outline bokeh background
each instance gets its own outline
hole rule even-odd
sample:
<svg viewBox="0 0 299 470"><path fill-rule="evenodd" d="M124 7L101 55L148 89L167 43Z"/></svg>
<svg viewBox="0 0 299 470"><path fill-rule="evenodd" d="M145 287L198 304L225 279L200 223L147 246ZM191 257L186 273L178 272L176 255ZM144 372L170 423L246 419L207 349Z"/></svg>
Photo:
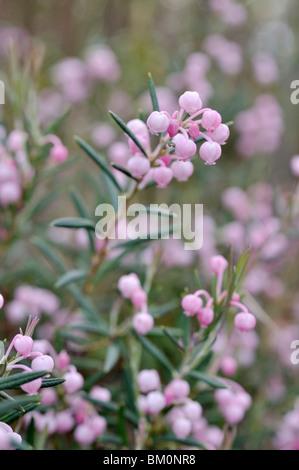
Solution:
<svg viewBox="0 0 299 470"><path fill-rule="evenodd" d="M14 289L25 282L52 290L56 273L39 272L37 276L35 267L40 263L37 252L30 242L32 236L48 233L53 243L62 244L61 255L77 253L75 247L86 242L72 239L73 248L65 247L62 232L49 231L49 221L58 217L75 215L67 189L75 186L86 202L91 214L102 198L101 188L93 173L93 163L82 158L73 140L75 134L92 142L106 156L114 140L125 141L107 113L110 108L126 121L150 110L147 89L147 73L152 73L161 101L169 111L175 106L177 98L185 89L198 90L205 103L221 112L224 122L233 121L229 143L225 147L223 156L215 168L197 165L191 184L173 186L163 193L156 189L148 190L146 197L151 202L202 202L205 208L206 228L203 251L197 255L203 272L207 258L217 249L226 253L231 242L238 253L250 245L254 248L245 285L254 299L262 320L258 335L248 347L254 357L243 357L244 368L239 372L238 381L253 394L255 405L246 422L238 444L241 448L258 449L280 447L274 436L282 425L284 415L294 408L298 392L299 366L290 365L290 343L298 338L298 222L296 178L290 167L291 158L299 152L298 114L299 107L291 103L291 83L299 78L299 13L297 0L253 0L234 2L239 7L221 8L221 1L195 0L50 0L0 0L0 41L1 77L7 85L7 104L1 108L2 120L16 127L25 106L30 117L37 111L44 130L63 113L68 112L59 129L59 136L71 151L73 163L36 190L41 199L46 191L54 197L37 216L26 221L22 239L10 250L2 243L1 281L8 299L12 300ZM178 263L168 275L168 286L163 290L163 269L158 276L158 286L153 294L165 300L189 283L193 273L185 267L198 265L198 261L177 253ZM24 68L30 63L30 78L40 102L35 110L29 87L19 85L19 107L11 100L15 84L9 58L9 44L12 37L15 42L17 61ZM105 46L113 54L107 76L85 81L86 57L90 48ZM112 278L108 277L101 285L109 300ZM1 333L9 335L12 327L2 320ZM268 235L261 234L261 227L269 227ZM68 57L76 60L63 69ZM62 303L67 303L67 298L61 293Z"/></svg>

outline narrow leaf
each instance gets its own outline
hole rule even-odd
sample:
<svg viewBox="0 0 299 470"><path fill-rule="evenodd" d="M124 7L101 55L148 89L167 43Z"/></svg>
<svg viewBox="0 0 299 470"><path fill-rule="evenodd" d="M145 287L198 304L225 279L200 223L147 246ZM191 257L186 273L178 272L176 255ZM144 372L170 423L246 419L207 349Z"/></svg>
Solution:
<svg viewBox="0 0 299 470"><path fill-rule="evenodd" d="M160 111L160 109L157 96L154 82L151 74L149 72L148 77L149 90L154 112L155 111Z"/></svg>
<svg viewBox="0 0 299 470"><path fill-rule="evenodd" d="M74 229L78 229L82 228L95 231L95 225L91 220L84 218L79 218L67 217L65 218L61 218L54 220L51 224L51 226L65 228Z"/></svg>
<svg viewBox="0 0 299 470"><path fill-rule="evenodd" d="M71 283L82 280L86 279L87 275L87 272L83 270L71 270L63 275L59 278L55 285L56 288L60 288L68 285Z"/></svg>
<svg viewBox="0 0 299 470"><path fill-rule="evenodd" d="M145 150L142 145L137 138L130 130L124 122L115 114L111 111L110 110L110 115L121 128L133 141L145 156L148 158L147 154Z"/></svg>
<svg viewBox="0 0 299 470"><path fill-rule="evenodd" d="M229 388L222 382L212 377L210 377L200 372L196 371L193 371L188 374L188 375L193 378L197 380L201 381L207 384L213 388L216 389L225 389Z"/></svg>

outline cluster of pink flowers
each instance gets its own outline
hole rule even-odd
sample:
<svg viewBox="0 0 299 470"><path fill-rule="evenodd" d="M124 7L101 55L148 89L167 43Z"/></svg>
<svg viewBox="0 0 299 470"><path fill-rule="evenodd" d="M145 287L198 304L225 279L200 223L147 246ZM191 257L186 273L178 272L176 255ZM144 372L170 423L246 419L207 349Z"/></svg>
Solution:
<svg viewBox="0 0 299 470"><path fill-rule="evenodd" d="M57 296L48 290L26 285L21 285L14 291L14 299L7 303L5 311L8 320L14 324L23 322L28 316L30 314L36 317L40 317L42 313L48 315L53 315L59 308L60 302Z"/></svg>
<svg viewBox="0 0 299 470"><path fill-rule="evenodd" d="M233 243L236 250L241 253L247 246L251 246L252 250L258 255L259 262L250 270L246 278L245 283L246 289L251 293L255 295L264 292L270 297L275 295L279 296L283 289L283 285L275 274L277 269L275 264L290 246L287 236L283 232L280 219L278 215L282 214L285 209L285 201L276 197L271 186L264 183L258 183L249 187L247 192L240 188L236 187L231 187L225 190L222 194L222 202L225 208L229 210L233 215L235 220L223 226L220 230L219 237L224 244Z"/></svg>
<svg viewBox="0 0 299 470"><path fill-rule="evenodd" d="M4 128L2 128L3 135L1 136L0 149L0 205L6 207L12 204L16 204L21 201L23 192L23 186L34 177L34 171L27 158L25 146L28 136L25 132L14 130L7 136Z"/></svg>
<svg viewBox="0 0 299 470"><path fill-rule="evenodd" d="M224 389L220 389L215 392L215 398L218 405L219 409L225 420L229 425L236 425L244 419L246 413L252 404L252 400L250 396L240 385L235 382L230 381L226 380L230 388Z"/></svg>
<svg viewBox="0 0 299 470"><path fill-rule="evenodd" d="M279 149L284 128L284 123L282 110L275 97L271 95L266 94L260 96L256 99L253 107L238 114L235 121L237 130L241 134L237 143L237 149L242 156L249 158L260 153L272 153Z"/></svg>
<svg viewBox="0 0 299 470"><path fill-rule="evenodd" d="M178 439L184 439L190 436L203 443L210 449L220 448L223 438L223 432L215 426L209 426L207 422L202 416L202 408L200 403L189 398L190 392L190 386L187 381L177 378L173 379L162 392L161 381L157 370L143 370L138 373L137 381L140 394L138 398L140 412L154 420L163 410L169 410L166 416L166 422L171 428L173 432Z"/></svg>
<svg viewBox="0 0 299 470"><path fill-rule="evenodd" d="M299 402L297 401L293 410L288 412L284 417L280 424L273 442L275 448L279 450L299 450Z"/></svg>
<svg viewBox="0 0 299 470"><path fill-rule="evenodd" d="M93 46L86 50L84 60L72 57L66 58L57 63L52 70L52 79L55 85L58 86L65 101L73 103L80 102L86 99L92 86L99 81L111 83L117 81L121 73L119 64L114 53L109 47L101 45Z"/></svg>
<svg viewBox="0 0 299 470"><path fill-rule="evenodd" d="M222 117L218 112L209 108L203 108L201 98L197 92L186 91L179 99L180 110L175 111L171 116L167 111L155 111L150 114L146 124L137 118L127 123L128 127L146 151L148 158L143 155L138 145L130 137L128 141L130 154L128 159L128 153L120 143L114 145L109 152L110 160L125 163L126 167L134 178L140 180L143 186L150 181L155 181L159 188L166 188L173 178L182 181L187 181L194 171L193 164L189 161L197 152L197 142L205 141L200 147L199 154L201 158L208 165L214 165L223 152L221 146L225 144L230 134L228 126L222 123ZM161 136L159 145L152 152L150 146L150 134Z"/></svg>
<svg viewBox="0 0 299 470"><path fill-rule="evenodd" d="M211 61L207 54L200 52L194 52L189 55L186 60L185 66L182 72L178 72L170 74L167 80L168 85L174 90L178 92L184 89L191 89L198 92L201 98L203 103L207 103L213 94L213 88L207 77L207 75L211 67ZM159 100L160 102L160 97L158 95ZM166 107L162 109L167 109Z"/></svg>
<svg viewBox="0 0 299 470"><path fill-rule="evenodd" d="M80 446L85 447L94 443L105 431L107 427L106 419L103 416L99 415L100 407L92 404L85 400L80 390L83 384L83 377L71 366L67 365L67 353L64 351L58 355L58 362L61 370L68 368L69 372L64 375L66 381L64 385L65 393L63 403L60 399L55 389L43 389L41 392L41 403L43 407L52 407L44 412L35 411L26 415L25 420L25 424L27 427L33 418L37 430L41 432L47 428L48 435L58 434L63 435L73 432L74 439ZM94 386L89 393L90 398L94 400L106 403L111 401L111 392L106 388L98 386ZM65 406L62 410L61 406L62 402Z"/></svg>
<svg viewBox="0 0 299 470"><path fill-rule="evenodd" d="M189 294L182 299L182 307L186 316L197 316L199 322L201 327L205 328L212 324L215 316L213 307L215 300L206 290L199 290L193 294ZM254 315L249 312L246 306L241 303L239 294L235 292L230 302L230 306L239 310L234 319L234 324L236 329L242 332L248 332L254 329L256 325L256 319ZM210 260L210 269L212 274L217 277L216 286L217 304L221 304L227 298L227 292L222 290L224 274L228 266L227 260L221 256L213 256Z"/></svg>
<svg viewBox="0 0 299 470"><path fill-rule="evenodd" d="M244 24L247 19L247 11L245 6L235 0L209 0L209 5L212 11L216 13L221 17L222 21L232 27L236 27Z"/></svg>
<svg viewBox="0 0 299 470"><path fill-rule="evenodd" d="M223 73L229 76L234 76L239 74L242 68L243 64L243 52L241 47L238 43L229 40L223 36L219 34L214 34L206 37L205 41L203 46L205 51L209 56L215 60L218 66Z"/></svg>
<svg viewBox="0 0 299 470"><path fill-rule="evenodd" d="M153 316L148 313L147 302L147 296L146 292L142 289L140 281L138 277L135 273L128 274L130 275L123 276L119 279L118 286L120 292L123 298L128 299L132 302L137 311L134 315L132 321L133 327L136 332L141 335L145 335L152 329L154 325L154 321Z"/></svg>
<svg viewBox="0 0 299 470"><path fill-rule="evenodd" d="M52 372L54 368L54 362L51 356L44 354L33 349L34 343L32 336L35 328L38 322L37 318L33 319L29 318L24 335L20 329L20 333L15 336L8 347L6 352L1 361L7 362L6 373L16 369L22 370L26 373L34 371L45 371ZM37 379L21 385L21 389L29 395L36 395L41 387L42 385L42 378ZM9 359L10 353L14 348L18 355L10 360ZM31 367L19 363L26 359L31 360Z"/></svg>

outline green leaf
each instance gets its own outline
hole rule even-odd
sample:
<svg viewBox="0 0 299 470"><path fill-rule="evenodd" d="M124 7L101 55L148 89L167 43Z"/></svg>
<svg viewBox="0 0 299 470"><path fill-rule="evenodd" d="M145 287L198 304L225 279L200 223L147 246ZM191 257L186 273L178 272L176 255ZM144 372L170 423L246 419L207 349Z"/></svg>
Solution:
<svg viewBox="0 0 299 470"><path fill-rule="evenodd" d="M196 371L193 371L188 374L191 378L192 378L205 383L215 389L226 389L229 387L222 382L212 377L210 377L200 372Z"/></svg>
<svg viewBox="0 0 299 470"><path fill-rule="evenodd" d="M143 336L140 335L135 332L134 333L135 335L142 345L146 351L163 365L169 372L173 373L174 369L173 365L170 362L166 356L163 351L156 347L153 343Z"/></svg>
<svg viewBox="0 0 299 470"><path fill-rule="evenodd" d="M168 337L173 344L179 349L182 351L186 351L185 350L184 346L181 345L171 333L166 327L162 327L162 330L166 337Z"/></svg>
<svg viewBox="0 0 299 470"><path fill-rule="evenodd" d="M69 115L71 108L68 108L65 112L54 121L44 133L44 135L53 134L55 134L55 132L61 125L68 115Z"/></svg>
<svg viewBox="0 0 299 470"><path fill-rule="evenodd" d="M105 359L104 368L104 372L107 373L111 371L118 361L118 360L120 356L120 352L119 348L117 344L112 344L108 347Z"/></svg>
<svg viewBox="0 0 299 470"><path fill-rule="evenodd" d="M64 383L65 381L65 379L57 378L45 378L47 379L43 379L42 383L42 387L40 388L50 388L55 387Z"/></svg>
<svg viewBox="0 0 299 470"><path fill-rule="evenodd" d="M10 424L16 421L22 417L27 413L34 411L40 404L39 402L35 402L37 403L32 403L28 405L22 405L23 411L12 411L0 417L0 419L3 423Z"/></svg>
<svg viewBox="0 0 299 470"><path fill-rule="evenodd" d="M82 199L80 194L74 189L72 189L71 192L71 196L79 216L83 218L89 219L89 214L85 206L83 199ZM89 241L90 249L92 253L95 253L94 238L92 233L88 230L87 229L88 238L89 236Z"/></svg>
<svg viewBox="0 0 299 470"><path fill-rule="evenodd" d="M54 220L51 224L51 226L64 228L75 229L80 229L82 228L94 231L95 229L95 225L91 220L84 218L65 217L67 218L61 218Z"/></svg>
<svg viewBox="0 0 299 470"><path fill-rule="evenodd" d="M147 154L145 150L137 138L130 130L124 122L115 114L111 111L110 110L110 115L121 128L133 141L145 156L148 158Z"/></svg>
<svg viewBox="0 0 299 470"><path fill-rule="evenodd" d="M83 270L71 270L63 275L59 278L55 285L56 288L60 288L68 285L71 283L82 280L86 279L87 275L87 272Z"/></svg>
<svg viewBox="0 0 299 470"><path fill-rule="evenodd" d="M206 449L204 445L201 443L191 438L181 439L177 438L173 435L166 435L164 436L155 438L154 441L155 444L168 443L178 443L178 444L190 447L197 447L202 449Z"/></svg>
<svg viewBox="0 0 299 470"><path fill-rule="evenodd" d="M113 402L104 402L97 400L94 399L88 395L85 395L84 398L85 399L90 402L97 406L101 407L104 410L108 412L115 412L117 413L119 409L119 405ZM126 418L132 422L135 426L138 422L137 418L130 410L126 409L125 410L125 414Z"/></svg>
<svg viewBox="0 0 299 470"><path fill-rule="evenodd" d="M6 400L0 403L0 421L4 421L4 419L7 415L13 411L17 411L19 413L24 414L24 411L20 411L20 408L24 409L26 412L25 407L27 405L32 405L39 404L40 402L40 397L38 396L31 397L27 396L23 397L17 397L15 400L11 401Z"/></svg>
<svg viewBox="0 0 299 470"><path fill-rule="evenodd" d="M118 433L122 440L123 445L127 446L128 444L128 442L126 430L126 426L125 409L124 404L121 404L118 411L118 423L117 427L118 429Z"/></svg>
<svg viewBox="0 0 299 470"><path fill-rule="evenodd" d="M149 72L148 77L149 90L151 99L153 107L153 111L160 111L160 109L157 96L154 82L152 78L152 76Z"/></svg>
<svg viewBox="0 0 299 470"><path fill-rule="evenodd" d="M7 378L1 378L0 381L0 391L4 390L13 389L18 387L24 384L32 381L42 377L50 373L47 371L37 371L35 372L31 372L21 373L6 377Z"/></svg>
<svg viewBox="0 0 299 470"><path fill-rule="evenodd" d="M114 185L118 190L118 191L122 192L122 189L116 179L112 172L111 172L109 167L103 158L97 153L95 149L94 149L82 139L81 138L76 136L75 140L78 144L86 153L101 169L110 179Z"/></svg>
<svg viewBox="0 0 299 470"><path fill-rule="evenodd" d="M121 166L116 164L117 163L112 163L111 166L124 174L128 177L136 181L136 182L140 181L132 175L129 171Z"/></svg>
<svg viewBox="0 0 299 470"><path fill-rule="evenodd" d="M244 251L240 257L236 268L235 277L235 290L237 290L241 283L242 283L246 270L250 257L250 248L248 248L248 249Z"/></svg>
<svg viewBox="0 0 299 470"><path fill-rule="evenodd" d="M50 262L61 274L65 273L65 268L63 264L58 256L47 243L37 237L34 237L32 241Z"/></svg>
<svg viewBox="0 0 299 470"><path fill-rule="evenodd" d="M157 215L176 218L177 214L168 210L167 209L162 207L158 204L151 204L151 206L144 206L144 208L138 208L138 213L156 214ZM131 209L130 206L127 211L127 215L130 216L134 216L136 215L136 211Z"/></svg>

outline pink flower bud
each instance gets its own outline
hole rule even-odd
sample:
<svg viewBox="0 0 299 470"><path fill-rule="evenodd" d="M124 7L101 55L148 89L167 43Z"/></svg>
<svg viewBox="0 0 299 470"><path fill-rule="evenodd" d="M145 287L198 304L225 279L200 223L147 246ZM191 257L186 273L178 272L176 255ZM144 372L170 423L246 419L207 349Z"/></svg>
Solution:
<svg viewBox="0 0 299 470"><path fill-rule="evenodd" d="M155 111L153 112L152 112L147 121L147 125L149 129L150 132L155 135L166 132L168 128L170 123L169 119L166 114L162 112Z"/></svg>
<svg viewBox="0 0 299 470"><path fill-rule="evenodd" d="M236 360L232 357L231 356L227 356L222 358L220 364L220 368L223 374L229 377L233 376L236 373L238 365Z"/></svg>
<svg viewBox="0 0 299 470"><path fill-rule="evenodd" d="M209 132L208 130L207 134L212 140L220 145L221 145L225 144L228 139L230 135L230 131L228 126L225 124L220 124L215 130L214 132Z"/></svg>
<svg viewBox="0 0 299 470"><path fill-rule="evenodd" d="M87 423L85 424L81 424L76 428L74 433L74 437L77 443L82 447L91 445L94 442L95 438L94 433L89 424Z"/></svg>
<svg viewBox="0 0 299 470"><path fill-rule="evenodd" d="M76 392L81 389L84 383L84 380L82 375L76 371L70 371L63 376L66 381L63 385L65 389L67 394L72 394Z"/></svg>
<svg viewBox="0 0 299 470"><path fill-rule="evenodd" d="M184 313L188 316L193 316L199 313L203 305L203 302L201 298L196 296L192 294L189 294L183 298L181 305L184 311Z"/></svg>
<svg viewBox="0 0 299 470"><path fill-rule="evenodd" d="M143 370L138 374L137 379L138 386L140 391L145 394L150 393L148 392L159 390L161 386L160 378L158 372L155 370Z"/></svg>
<svg viewBox="0 0 299 470"><path fill-rule="evenodd" d="M57 359L56 360L58 369L62 370L69 366L70 362L70 357L66 351L64 350L62 350L57 357Z"/></svg>
<svg viewBox="0 0 299 470"><path fill-rule="evenodd" d="M127 127L130 129L133 134L138 135L143 134L147 134L148 132L146 124L141 120L139 119L135 119L133 120L132 120L127 123Z"/></svg>
<svg viewBox="0 0 299 470"><path fill-rule="evenodd" d="M24 336L20 334L19 334L17 335L16 335L13 341L14 341L14 347L19 354L25 358L29 356L32 351L33 346L33 342L32 338L28 336Z"/></svg>
<svg viewBox="0 0 299 470"><path fill-rule="evenodd" d="M205 328L212 324L214 320L214 312L211 308L205 307L206 308L202 308L198 314L198 319L201 324L202 327Z"/></svg>
<svg viewBox="0 0 299 470"><path fill-rule="evenodd" d="M147 414L154 416L158 415L165 407L166 405L166 400L164 396L161 392L157 391L153 391L148 394L146 398L146 404Z"/></svg>
<svg viewBox="0 0 299 470"><path fill-rule="evenodd" d="M190 392L190 388L189 383L185 381L180 379L175 379L165 388L164 393L164 395L166 399L167 405L170 405L175 400L183 400L187 398Z"/></svg>
<svg viewBox="0 0 299 470"><path fill-rule="evenodd" d="M171 119L167 131L170 137L172 138L178 133L179 127L179 122L175 119Z"/></svg>
<svg viewBox="0 0 299 470"><path fill-rule="evenodd" d="M227 261L224 257L219 255L220 256L214 256L210 258L209 264L211 273L215 275L218 275L222 273L226 270L228 266L228 262Z"/></svg>
<svg viewBox="0 0 299 470"><path fill-rule="evenodd" d="M148 159L144 157L138 156L134 156L129 160L128 165L128 169L134 178L141 179L150 169L150 163Z"/></svg>
<svg viewBox="0 0 299 470"><path fill-rule="evenodd" d="M172 425L172 429L175 435L178 439L183 439L187 438L190 434L192 430L192 422L185 418L180 418L176 420L175 420Z"/></svg>
<svg viewBox="0 0 299 470"><path fill-rule="evenodd" d="M89 420L89 424L94 434L95 438L97 438L101 436L105 431L107 427L107 423L106 419L101 416L95 415Z"/></svg>
<svg viewBox="0 0 299 470"><path fill-rule="evenodd" d="M42 384L42 378L40 378L21 385L21 389L29 395L31 396L33 395L37 395L40 388L41 388ZM27 373L29 372L24 372Z"/></svg>
<svg viewBox="0 0 299 470"><path fill-rule="evenodd" d="M52 388L46 388L41 390L41 404L44 406L50 406L58 402L58 397L56 391Z"/></svg>
<svg viewBox="0 0 299 470"><path fill-rule="evenodd" d="M4 304L4 299L2 295L0 293L0 310L3 306Z"/></svg>
<svg viewBox="0 0 299 470"><path fill-rule="evenodd" d="M173 177L173 173L171 168L169 168L161 166L161 167L154 168L152 172L152 176L154 180L157 184L159 188L164 189L166 188L171 181Z"/></svg>
<svg viewBox="0 0 299 470"><path fill-rule="evenodd" d="M186 404L183 406L183 410L186 417L186 418L192 422L198 421L201 418L202 414L202 406L197 402L190 400L188 400Z"/></svg>
<svg viewBox="0 0 299 470"><path fill-rule="evenodd" d="M244 414L245 416L244 410L241 406L236 403L232 403L223 410L222 413L227 423L231 425L235 425L237 424L244 419Z"/></svg>
<svg viewBox="0 0 299 470"><path fill-rule="evenodd" d="M18 182L13 181L9 181L5 183L0 185L0 205L4 206L5 207L11 204L15 204L21 200L22 196L22 191L20 186Z"/></svg>
<svg viewBox="0 0 299 470"><path fill-rule="evenodd" d="M24 145L28 137L27 133L23 132L19 130L13 130L9 135L7 139L7 146L9 150L16 153L21 151L24 147Z"/></svg>
<svg viewBox="0 0 299 470"><path fill-rule="evenodd" d="M20 444L22 443L22 439L20 435L14 432L13 431L11 427L5 423L1 422L0 423L0 450L8 451L15 450L16 448L14 444Z"/></svg>
<svg viewBox="0 0 299 470"><path fill-rule="evenodd" d="M198 139L200 131L200 129L198 125L197 124L193 124L189 126L188 132L191 138L195 140Z"/></svg>
<svg viewBox="0 0 299 470"><path fill-rule="evenodd" d="M180 107L184 109L190 115L195 113L201 109L202 107L202 102L197 92L186 91L183 95L181 95L179 99L179 103Z"/></svg>
<svg viewBox="0 0 299 470"><path fill-rule="evenodd" d="M222 118L220 114L217 111L213 110L209 110L204 113L202 117L202 121L201 123L203 128L207 130L209 132L214 132L222 122Z"/></svg>
<svg viewBox="0 0 299 470"><path fill-rule="evenodd" d="M106 403L110 401L111 401L111 393L108 389L98 386L94 386L91 390L90 395L93 399Z"/></svg>
<svg viewBox="0 0 299 470"><path fill-rule="evenodd" d="M179 159L180 160L187 160L194 156L196 154L197 148L195 142L189 139L183 137L179 139L178 140L175 146L175 153Z"/></svg>
<svg viewBox="0 0 299 470"><path fill-rule="evenodd" d="M135 273L131 273L131 274L124 276L121 277L118 282L118 288L121 293L122 297L126 298L130 298L136 290L141 288L140 282L136 274Z"/></svg>
<svg viewBox="0 0 299 470"><path fill-rule="evenodd" d="M131 155L136 155L136 154L140 155L140 149L134 141L130 138L129 137L128 142L129 148ZM137 137L139 142L143 147L145 149L147 149L149 146L149 136L144 134L137 134L136 137Z"/></svg>
<svg viewBox="0 0 299 470"><path fill-rule="evenodd" d="M250 313L247 313L243 312L236 315L234 322L236 329L242 332L248 332L254 329L256 325L256 320L255 316Z"/></svg>
<svg viewBox="0 0 299 470"><path fill-rule="evenodd" d="M206 142L201 145L200 150L201 151L199 151L201 159L205 161L207 165L214 165L216 161L221 157L222 151L221 147L218 143L214 142Z"/></svg>
<svg viewBox="0 0 299 470"><path fill-rule="evenodd" d="M74 428L75 424L75 420L70 411L69 412L68 410L57 413L55 417L56 431L59 434L65 434L69 432Z"/></svg>
<svg viewBox="0 0 299 470"><path fill-rule="evenodd" d="M51 356L47 355L43 355L45 356L41 356L37 357L32 361L31 366L32 370L35 371L52 371L54 368L54 362Z"/></svg>
<svg viewBox="0 0 299 470"><path fill-rule="evenodd" d="M294 176L298 178L299 178L299 154L298 156L294 156L291 160L290 164L291 170Z"/></svg>
<svg viewBox="0 0 299 470"><path fill-rule="evenodd" d="M143 289L139 288L132 294L131 299L131 300L134 306L138 309L139 309L144 306L147 302L147 296L146 292L143 291Z"/></svg>
<svg viewBox="0 0 299 470"><path fill-rule="evenodd" d="M142 335L146 335L152 329L154 325L154 320L153 318L150 314L143 312L136 314L133 319L133 327L138 334Z"/></svg>
<svg viewBox="0 0 299 470"><path fill-rule="evenodd" d="M178 181L183 182L188 181L188 180L192 175L194 171L194 167L192 163L189 161L174 161L171 167L173 174L173 175Z"/></svg>
<svg viewBox="0 0 299 470"><path fill-rule="evenodd" d="M50 151L50 158L56 162L57 163L61 163L67 160L69 154L68 150L64 145L60 144L57 144L53 146Z"/></svg>

